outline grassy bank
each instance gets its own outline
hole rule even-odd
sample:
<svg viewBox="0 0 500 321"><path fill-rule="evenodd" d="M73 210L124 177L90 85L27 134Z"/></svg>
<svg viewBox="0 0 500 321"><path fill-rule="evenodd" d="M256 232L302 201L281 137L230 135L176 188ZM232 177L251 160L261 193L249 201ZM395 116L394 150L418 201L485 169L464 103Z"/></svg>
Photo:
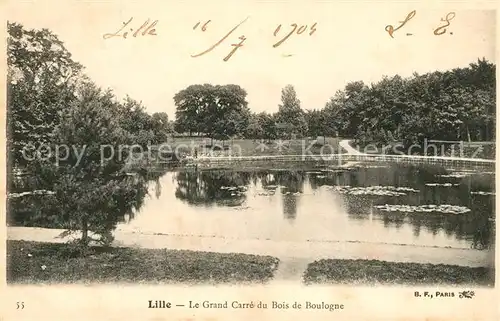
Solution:
<svg viewBox="0 0 500 321"><path fill-rule="evenodd" d="M307 284L339 284L362 285L460 285L494 286L494 271L486 268L476 268L448 265L442 265L407 263L389 262L373 260L354 260L322 259L309 264L304 276L304 282Z"/></svg>
<svg viewBox="0 0 500 321"><path fill-rule="evenodd" d="M212 146L204 146L205 143L211 144L213 142L207 138L194 137L190 138L184 137L169 140L166 144L170 146L173 150L177 150L182 154L191 154L195 146L199 155L214 156L224 155L241 156L258 156L281 155L323 154L338 153L340 148L338 144L341 139L329 137L315 145L315 139L296 139L279 141L279 140L264 141L263 144L260 140L244 139L238 139L223 141L214 140Z"/></svg>
<svg viewBox="0 0 500 321"><path fill-rule="evenodd" d="M37 283L53 284L58 283L108 283L113 282L136 283L177 283L200 284L235 283L263 283L271 279L278 264L278 259L273 257L238 254L226 254L202 252L152 249L112 248L91 247L85 258L74 254L67 244L58 244L8 240L7 245L7 282L28 284Z"/></svg>
<svg viewBox="0 0 500 321"><path fill-rule="evenodd" d="M462 158L489 159L495 160L495 146L494 142L464 142L464 147L456 143L452 148L450 144L443 144L435 143L431 142L425 143L411 147L404 148L401 142L386 143L382 142L366 144L359 142L350 143L352 147L357 149L361 152L371 154L402 155L426 155L427 150L427 156L451 157Z"/></svg>

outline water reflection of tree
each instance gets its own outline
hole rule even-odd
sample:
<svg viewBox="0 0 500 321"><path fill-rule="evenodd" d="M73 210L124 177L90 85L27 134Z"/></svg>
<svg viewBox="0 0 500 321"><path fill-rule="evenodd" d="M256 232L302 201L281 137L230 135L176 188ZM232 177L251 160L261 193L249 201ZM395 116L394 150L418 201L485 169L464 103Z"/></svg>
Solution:
<svg viewBox="0 0 500 321"><path fill-rule="evenodd" d="M346 172L325 172L319 175L317 174L309 174L308 176L310 185L313 190L317 190L320 186L340 186L345 185L346 179L345 180Z"/></svg>
<svg viewBox="0 0 500 321"><path fill-rule="evenodd" d="M392 213L386 213L382 214L382 219L384 226L385 227L389 227L393 225L396 229L400 229L403 225L405 221L405 219L403 215Z"/></svg>
<svg viewBox="0 0 500 321"><path fill-rule="evenodd" d="M293 195L299 193L303 193L304 188L304 184L306 173L302 171L281 171L275 173L275 177L277 182L281 187L282 198L283 208L283 214L285 219L293 221L297 216L297 208L300 195Z"/></svg>
<svg viewBox="0 0 500 321"><path fill-rule="evenodd" d="M148 193L147 186L148 180L153 177L136 176L128 183L130 187L126 194L120 195L117 196L116 202L121 205L120 212L121 214L119 218L120 221L123 221L125 216L128 216L130 220L134 218L135 214L141 209L144 204L145 198Z"/></svg>
<svg viewBox="0 0 500 321"><path fill-rule="evenodd" d="M157 199L159 199L161 195L162 189L161 183L159 178L156 178L155 181L155 195Z"/></svg>
<svg viewBox="0 0 500 321"><path fill-rule="evenodd" d="M72 213L65 210L60 204L56 196L48 195L27 195L27 196L12 198L8 200L8 222L13 225L30 226L49 228L58 228L65 229L70 227ZM114 191L106 201L109 205L106 213L101 213L101 216L105 216L105 222L100 222L103 224L102 228L112 232L117 223L124 221L126 216L132 219L134 215L143 205L147 193L148 175L144 175L140 174L130 176L114 185ZM88 204L84 203L80 204L81 208L88 207L95 205L90 198ZM81 190L88 187L84 184L77 186ZM89 184L89 188L93 187Z"/></svg>
<svg viewBox="0 0 500 321"><path fill-rule="evenodd" d="M273 191L280 190L282 195L283 213L285 219L294 220L297 215L297 205L299 196L298 193L302 193L304 189L304 184L306 173L302 171L260 171L253 174L252 176L255 181L260 180L261 184L264 189Z"/></svg>
<svg viewBox="0 0 500 321"><path fill-rule="evenodd" d="M282 195L283 209L283 214L285 219L292 221L296 219L297 213L297 208L298 196L292 195L288 195L284 194L286 195Z"/></svg>
<svg viewBox="0 0 500 321"><path fill-rule="evenodd" d="M437 166L396 164L386 168L359 168L355 170L338 173L329 173L324 177L310 176L311 186L315 188L322 185L348 185L353 187L378 185L385 186L408 187L421 191L417 193L408 193L404 196L369 196L343 195L346 204L348 216L352 219L368 219L371 209L371 202L375 205L381 205L386 204L395 205L399 204L403 205L446 204L464 206L471 209L471 214L449 214L389 213L383 212L374 214L380 217L386 227L394 226L397 228L406 223L411 225L415 236L419 236L423 228L434 235L442 231L449 236L453 235L458 239L470 240L472 247L483 248L492 244L494 235L492 218L494 217L494 197L487 196L471 195L472 191L494 192L494 175L476 174L458 178L440 176L451 172ZM428 186L429 183L443 183L459 184L459 186Z"/></svg>
<svg viewBox="0 0 500 321"><path fill-rule="evenodd" d="M242 204L246 198L246 194L241 190L233 189L238 187L247 187L250 182L251 174L247 172L241 172L218 170L210 171L184 171L177 173L176 179L177 183L177 187L174 195L179 199L193 205L198 205L211 206L215 204L225 206L237 206ZM231 190L226 187L234 187Z"/></svg>
<svg viewBox="0 0 500 321"><path fill-rule="evenodd" d="M494 235L494 227L489 213L492 213L495 198L491 197L490 199L473 200L472 212L465 214L448 214L412 213L407 215L409 223L413 226L415 236L418 236L422 227L426 228L430 232L435 235L441 230L445 232L448 236L454 235L458 239L465 239L470 241L473 248L484 248L488 247L492 244Z"/></svg>
<svg viewBox="0 0 500 321"><path fill-rule="evenodd" d="M305 173L300 171L279 171L274 173L275 179L278 185L285 187L282 191L284 193L298 193L298 192L302 193L303 191L305 177Z"/></svg>
<svg viewBox="0 0 500 321"><path fill-rule="evenodd" d="M256 182L260 179L261 184L264 189L268 189L271 187L275 188L278 184L276 180L275 176L272 172L268 171L258 171L260 172L255 172L252 176L254 177L254 181Z"/></svg>

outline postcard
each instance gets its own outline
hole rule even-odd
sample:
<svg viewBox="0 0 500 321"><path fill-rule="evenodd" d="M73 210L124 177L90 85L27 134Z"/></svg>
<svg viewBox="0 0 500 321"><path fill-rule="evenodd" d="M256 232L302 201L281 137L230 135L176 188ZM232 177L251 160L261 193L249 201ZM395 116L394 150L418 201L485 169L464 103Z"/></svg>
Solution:
<svg viewBox="0 0 500 321"><path fill-rule="evenodd" d="M3 278L1 320L290 320L298 318L314 320L494 320L499 318L496 270L496 184L497 4L493 2L418 2L352 1L344 2L284 1L54 1L4 2L5 67L2 118L2 192Z"/></svg>

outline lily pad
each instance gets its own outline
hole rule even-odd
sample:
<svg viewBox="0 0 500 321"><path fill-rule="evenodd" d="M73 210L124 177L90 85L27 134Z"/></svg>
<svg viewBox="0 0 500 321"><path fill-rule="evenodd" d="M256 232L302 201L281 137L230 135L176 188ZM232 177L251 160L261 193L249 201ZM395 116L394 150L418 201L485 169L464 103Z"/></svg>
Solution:
<svg viewBox="0 0 500 321"><path fill-rule="evenodd" d="M447 187L458 186L461 184L447 183L427 183L424 185L432 187Z"/></svg>
<svg viewBox="0 0 500 321"><path fill-rule="evenodd" d="M476 195L481 195L485 196L490 195L495 195L495 192L491 192L477 191L472 191L471 194Z"/></svg>
<svg viewBox="0 0 500 321"><path fill-rule="evenodd" d="M454 214L462 214L470 212L471 210L467 208L462 206L452 205L435 205L431 204L427 205L421 205L417 206L413 205L402 205L387 204L383 205L378 205L373 207L379 210L386 212L392 212L415 213L431 213Z"/></svg>
<svg viewBox="0 0 500 321"><path fill-rule="evenodd" d="M354 187L346 186L328 186L328 188L332 189L342 194L355 195L360 195L383 196L404 196L408 193L417 193L420 191L411 188L405 187L383 186Z"/></svg>
<svg viewBox="0 0 500 321"><path fill-rule="evenodd" d="M448 174L436 175L443 178L462 178L475 174L474 172L456 171L458 172L452 172Z"/></svg>

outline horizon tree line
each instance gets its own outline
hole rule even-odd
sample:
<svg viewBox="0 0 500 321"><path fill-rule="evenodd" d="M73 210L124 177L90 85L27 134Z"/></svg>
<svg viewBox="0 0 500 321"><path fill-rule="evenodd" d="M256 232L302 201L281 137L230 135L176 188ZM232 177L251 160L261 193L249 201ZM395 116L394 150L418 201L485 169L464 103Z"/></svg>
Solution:
<svg viewBox="0 0 500 321"><path fill-rule="evenodd" d="M343 90L338 90L322 108L303 110L293 86L289 85L282 89L281 102L276 113L261 112L255 113L251 112L245 99L247 92L238 85L191 85L175 95L176 113L174 128L176 132L201 133L216 139L226 139L234 137L266 140L324 136L339 136L353 138L359 144L379 143L383 144L401 142L406 146L414 144L422 144L424 139L432 140L467 141L490 141L495 139L496 89L496 65L483 58L472 63L467 67L443 71L435 71L420 75L415 73L410 77L404 78L398 75L391 77L385 76L379 81L368 85L361 81L353 81L348 83Z"/></svg>

